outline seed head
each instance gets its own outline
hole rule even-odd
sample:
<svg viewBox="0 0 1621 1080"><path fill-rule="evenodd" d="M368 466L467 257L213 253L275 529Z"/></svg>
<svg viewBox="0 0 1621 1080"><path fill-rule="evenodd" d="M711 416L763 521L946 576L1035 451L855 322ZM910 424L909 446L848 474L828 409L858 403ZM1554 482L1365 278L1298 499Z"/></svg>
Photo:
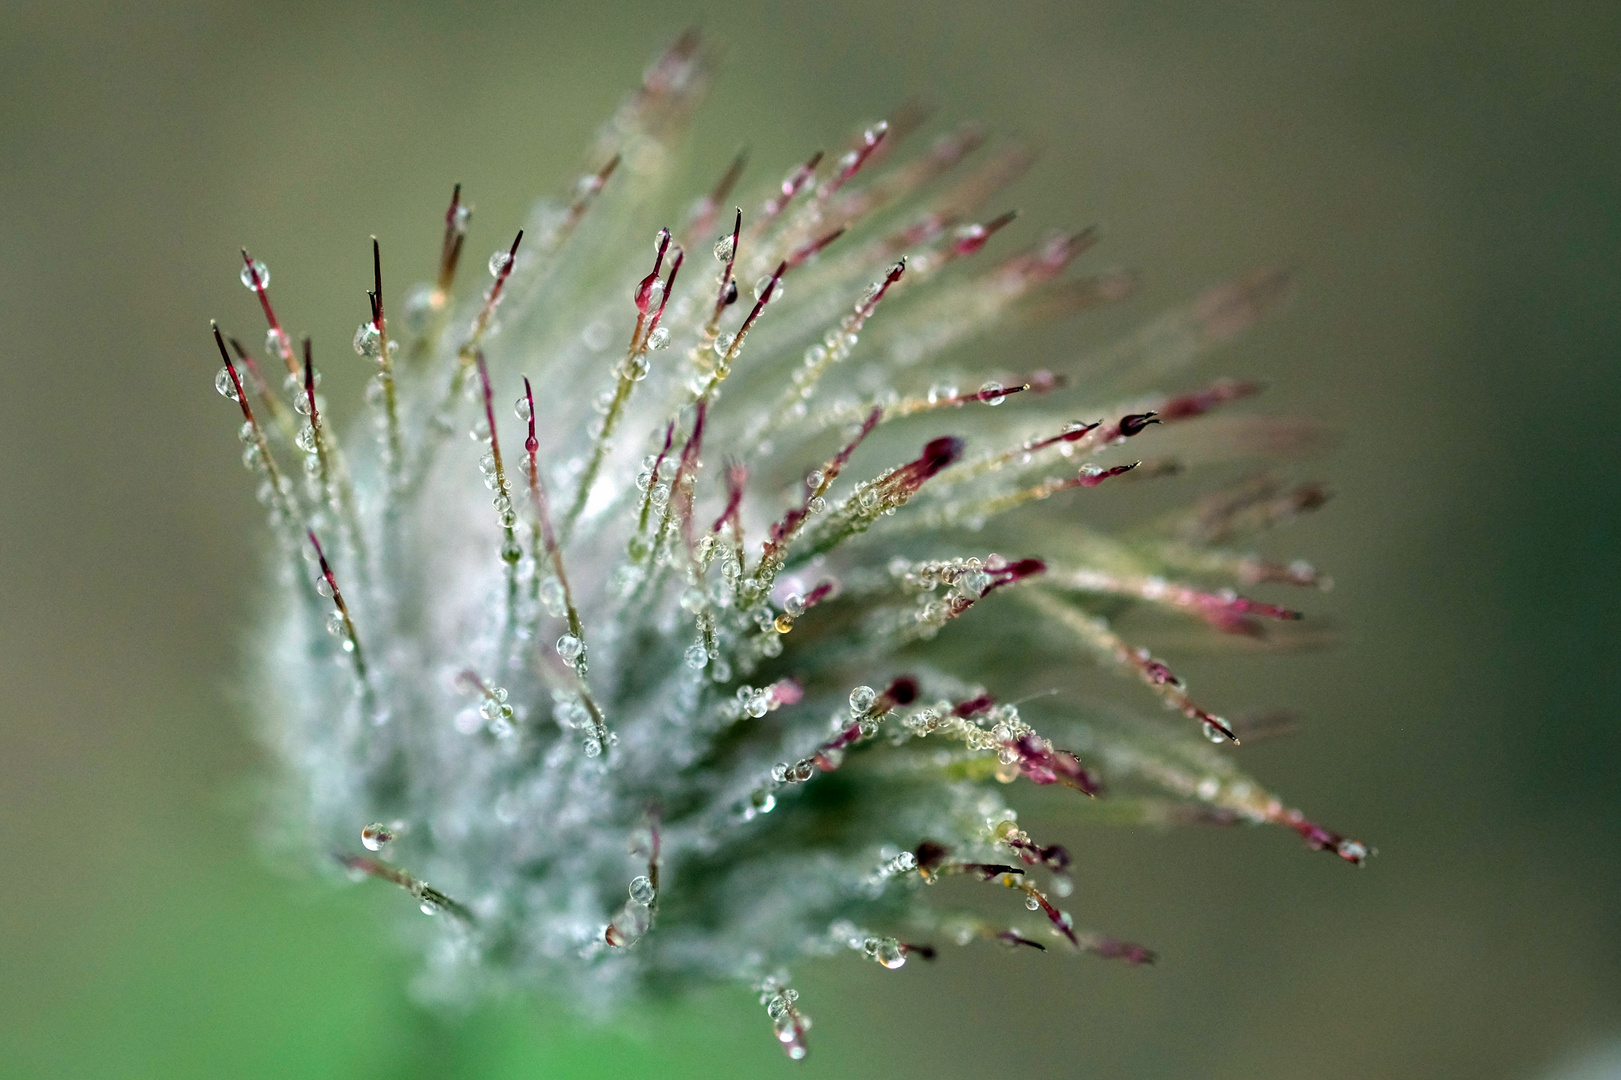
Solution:
<svg viewBox="0 0 1621 1080"><path fill-rule="evenodd" d="M1309 565L1270 563L1241 547L1256 533L1321 503L1323 490L1254 477L1116 537L1087 524L1102 503L1130 500L1130 486L1217 460L1283 457L1313 436L1301 421L1211 416L1259 389L1245 382L1189 383L1182 369L1278 298L1283 278L1268 271L1217 287L1114 347L1029 369L1005 349L1014 327L1125 299L1128 277L1070 273L1097 233L1059 233L1019 249L998 192L1028 161L1019 148L989 149L971 127L911 150L923 113L910 107L733 208L743 157L683 215L660 211L677 141L710 80L712 54L690 34L664 53L598 139L572 192L540 206L495 250L484 287L459 280L472 209L456 186L429 281L384 305L384 260L375 240L355 350L375 370L365 396L374 422L340 435L329 419L310 342L297 354L270 301L268 269L245 252L240 275L269 324L264 369L286 366L286 384L267 382L251 352L217 332L220 392L232 400L279 552L280 585L254 660L259 718L283 768L277 815L289 843L328 865L399 887L428 915L409 927L427 955L426 993L449 997L540 987L594 1010L648 987L737 979L754 986L788 1056L805 1057L809 1025L786 971L800 958L845 953L891 968L978 940L1148 963L1148 949L1080 928L1059 904L1087 860L1024 832L1011 805L1026 785L1057 785L1119 822L1275 823L1356 865L1369 849L1310 821L1237 771L1226 745L1272 726L1219 717L1167 665L1116 628L1133 609L1154 608L1265 644L1299 613L1235 593L1233 586L1326 584ZM1120 713L1077 704L1072 673L1087 659L1125 675ZM1015 900L994 918L971 914L972 890L990 883ZM1144 373L1180 381L1162 394L1126 391ZM1157 698L1171 719L1141 716Z"/></svg>

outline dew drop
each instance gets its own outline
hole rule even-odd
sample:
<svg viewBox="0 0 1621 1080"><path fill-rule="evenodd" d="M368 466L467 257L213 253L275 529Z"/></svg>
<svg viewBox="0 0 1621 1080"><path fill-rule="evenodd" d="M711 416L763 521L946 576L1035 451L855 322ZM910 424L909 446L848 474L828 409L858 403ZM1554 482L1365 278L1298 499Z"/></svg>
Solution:
<svg viewBox="0 0 1621 1080"><path fill-rule="evenodd" d="M307 453L312 454L316 452L318 444L314 428L307 422L300 430L295 441L299 448Z"/></svg>
<svg viewBox="0 0 1621 1080"><path fill-rule="evenodd" d="M381 356L381 335L374 323L368 321L360 324L355 333L352 342L355 352L364 357L375 359Z"/></svg>
<svg viewBox="0 0 1621 1080"><path fill-rule="evenodd" d="M382 822L374 822L364 827L361 832L361 842L366 849L375 852L381 852L394 838L394 834Z"/></svg>
<svg viewBox="0 0 1621 1080"><path fill-rule="evenodd" d="M864 713L871 708L877 697L876 691L872 687L863 685L855 688L849 696L849 705L852 712L858 715Z"/></svg>
<svg viewBox="0 0 1621 1080"><path fill-rule="evenodd" d="M563 634L556 643L556 649L559 655L567 662L572 663L580 656L584 648L584 643L578 638L570 634Z"/></svg>
<svg viewBox="0 0 1621 1080"><path fill-rule="evenodd" d="M531 416L531 410L529 398L526 396L517 399L514 404L514 411L518 419L525 421L529 420Z"/></svg>
<svg viewBox="0 0 1621 1080"><path fill-rule="evenodd" d="M489 259L488 268L491 275L498 278L512 260L507 250L503 249L495 252Z"/></svg>
<svg viewBox="0 0 1621 1080"><path fill-rule="evenodd" d="M629 896L632 901L641 905L651 905L655 897L655 889L649 877L644 875L633 878L629 885Z"/></svg>
<svg viewBox="0 0 1621 1080"><path fill-rule="evenodd" d="M345 620L340 612L334 611L327 617L326 626L328 632L334 635L343 635L346 631Z"/></svg>
<svg viewBox="0 0 1621 1080"><path fill-rule="evenodd" d="M700 643L696 643L686 649L684 656L685 662L690 669L699 670L706 666L708 662L708 655L704 646Z"/></svg>
<svg viewBox="0 0 1621 1080"><path fill-rule="evenodd" d="M234 383L231 377L229 369L221 366L214 381L215 389L223 396L232 401L239 401L239 396Z"/></svg>
<svg viewBox="0 0 1621 1080"><path fill-rule="evenodd" d="M671 336L668 328L661 326L654 329L647 339L647 349L654 351L661 350L667 346Z"/></svg>
<svg viewBox="0 0 1621 1080"><path fill-rule="evenodd" d="M244 286L253 291L258 291L268 286L270 276L266 265L262 261L254 260L251 269L245 264L239 272L239 277ZM257 275L257 285L255 281L255 275Z"/></svg>
<svg viewBox="0 0 1621 1080"><path fill-rule="evenodd" d="M602 752L602 747L600 742L594 738L587 738L583 744L583 751L587 758L595 758L600 756Z"/></svg>
<svg viewBox="0 0 1621 1080"><path fill-rule="evenodd" d="M723 357L731 347L735 339L733 334L722 333L718 336L714 342L712 347L715 355Z"/></svg>
<svg viewBox="0 0 1621 1080"><path fill-rule="evenodd" d="M1028 910L1035 911L1040 909L1040 902L1034 897L1027 897L1025 901L1025 906Z"/></svg>
<svg viewBox="0 0 1621 1080"><path fill-rule="evenodd" d="M1006 399L1003 385L999 382L992 380L983 384L979 391L980 399L987 405L994 406L1002 404Z"/></svg>
<svg viewBox="0 0 1621 1080"><path fill-rule="evenodd" d="M732 234L727 234L717 239L713 250L715 258L722 263L732 260L735 250Z"/></svg>

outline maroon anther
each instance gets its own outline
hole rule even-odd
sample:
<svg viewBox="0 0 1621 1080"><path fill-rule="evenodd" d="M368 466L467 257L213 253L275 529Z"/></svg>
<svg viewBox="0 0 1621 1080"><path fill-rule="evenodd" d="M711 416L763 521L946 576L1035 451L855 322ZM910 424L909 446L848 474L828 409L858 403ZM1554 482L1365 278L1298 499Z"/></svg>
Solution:
<svg viewBox="0 0 1621 1080"><path fill-rule="evenodd" d="M1141 662L1141 669L1146 677L1153 683L1157 685L1170 685L1174 687L1181 687L1182 681L1162 662L1152 659Z"/></svg>
<svg viewBox="0 0 1621 1080"><path fill-rule="evenodd" d="M539 446L536 430L535 408L531 385L526 375L524 381L528 418L528 429L524 447L529 457L529 469L531 476L535 474L537 467L536 456ZM667 433L666 444L666 450L668 447L669 437Z"/></svg>
<svg viewBox="0 0 1621 1080"><path fill-rule="evenodd" d="M990 694L981 694L963 701L953 708L953 715L963 719L967 719L987 711L995 704L995 700Z"/></svg>
<svg viewBox="0 0 1621 1080"><path fill-rule="evenodd" d="M894 706L905 706L916 700L919 693L919 685L916 679L910 676L902 676L895 679L884 692L883 697Z"/></svg>
<svg viewBox="0 0 1621 1080"><path fill-rule="evenodd" d="M899 942L899 947L903 955L916 955L926 961L932 961L936 958L937 950L931 945Z"/></svg>
<svg viewBox="0 0 1621 1080"><path fill-rule="evenodd" d="M1067 850L1060 845L1041 846L1027 839L1016 839L1009 837L1003 841L1018 854L1022 861L1030 865L1044 865L1056 872L1061 872L1072 863L1071 857Z"/></svg>
<svg viewBox="0 0 1621 1080"><path fill-rule="evenodd" d="M897 487L908 496L916 493L926 481L960 459L966 444L962 438L954 436L945 436L930 441L924 447L920 457L896 469L888 479L889 484Z"/></svg>
<svg viewBox="0 0 1621 1080"><path fill-rule="evenodd" d="M995 589L1044 572L1047 568L1043 560L1035 558L1025 558L994 571L989 571L992 577L992 582L982 590L981 596L987 595Z"/></svg>
<svg viewBox="0 0 1621 1080"><path fill-rule="evenodd" d="M838 588L838 583L830 579L817 584L804 598L804 608L808 609L834 596Z"/></svg>
<svg viewBox="0 0 1621 1080"><path fill-rule="evenodd" d="M1039 951L1046 951L1046 945L1022 935L1010 929L997 932L994 937L1010 947L1027 946L1035 948Z"/></svg>
<svg viewBox="0 0 1621 1080"><path fill-rule="evenodd" d="M978 252L996 232L1016 219L1018 211L1009 211L987 223L971 225L964 227L950 249L953 257L965 257Z"/></svg>
<svg viewBox="0 0 1621 1080"><path fill-rule="evenodd" d="M1005 744L1017 754L1020 774L1038 785L1060 784L1076 789L1089 796L1096 796L1101 789L1101 784L1095 776L1083 767L1075 756L1069 752L1055 749L1046 740L1028 733Z"/></svg>
<svg viewBox="0 0 1621 1080"><path fill-rule="evenodd" d="M1133 965L1152 964L1156 958L1155 953L1141 945L1109 938L1101 938L1090 943L1089 950L1098 956L1109 959L1121 959Z"/></svg>
<svg viewBox="0 0 1621 1080"><path fill-rule="evenodd" d="M737 284L733 275L740 239L742 213L740 207L736 212L730 252L721 279L719 292L709 325L709 332L713 333L724 308L735 302L738 296Z"/></svg>
<svg viewBox="0 0 1621 1080"><path fill-rule="evenodd" d="M1077 421L1058 434L1028 443L1024 448L1026 452L1033 452L1063 442L1075 443L1091 433L1099 427L1102 422L1082 423Z"/></svg>
<svg viewBox="0 0 1621 1080"><path fill-rule="evenodd" d="M651 295L653 286L658 280L665 256L671 242L671 234L669 228L662 228L658 235L658 245L654 267L651 273L641 280L634 295L634 302L639 312L644 315L648 314L651 307Z"/></svg>
<svg viewBox="0 0 1621 1080"><path fill-rule="evenodd" d="M303 384L312 427L319 431L320 421L317 412L310 338L305 337L303 341Z"/></svg>
<svg viewBox="0 0 1621 1080"><path fill-rule="evenodd" d="M915 849L913 853L920 870L927 872L931 872L939 866L950 853L950 849L944 845L932 840L923 840Z"/></svg>
<svg viewBox="0 0 1621 1080"><path fill-rule="evenodd" d="M1251 396L1263 389L1260 383L1223 380L1203 390L1169 399L1157 412L1167 422L1196 417L1219 405Z"/></svg>
<svg viewBox="0 0 1621 1080"><path fill-rule="evenodd" d="M1204 709L1190 704L1184 710L1189 717L1198 720L1236 744L1239 740L1237 735L1232 730L1223 720Z"/></svg>
<svg viewBox="0 0 1621 1080"><path fill-rule="evenodd" d="M1142 414L1129 414L1122 417L1119 423L1119 432L1122 437L1130 437L1141 433L1148 425L1161 423L1155 411L1149 411Z"/></svg>
<svg viewBox="0 0 1621 1080"><path fill-rule="evenodd" d="M1076 478L1076 483L1080 486L1089 488L1097 486L1107 480L1124 474L1136 468L1141 462L1127 464L1113 467L1096 473L1084 474Z"/></svg>
<svg viewBox="0 0 1621 1080"><path fill-rule="evenodd" d="M1288 811L1278 819L1298 833L1312 850L1324 850L1332 852L1353 865L1363 865L1369 854L1368 849L1360 843L1348 840L1343 835L1316 824L1304 818L1299 811Z"/></svg>
<svg viewBox="0 0 1621 1080"><path fill-rule="evenodd" d="M212 331L218 348L236 393L236 399L245 421L254 425L257 434L257 428L246 393L236 368L227 350L222 336L217 324L213 324Z"/></svg>

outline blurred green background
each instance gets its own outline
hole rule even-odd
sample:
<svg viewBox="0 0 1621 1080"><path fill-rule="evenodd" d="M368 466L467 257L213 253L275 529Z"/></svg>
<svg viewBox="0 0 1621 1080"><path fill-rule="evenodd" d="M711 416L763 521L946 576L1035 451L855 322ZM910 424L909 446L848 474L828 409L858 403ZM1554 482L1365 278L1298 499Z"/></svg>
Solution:
<svg viewBox="0 0 1621 1080"><path fill-rule="evenodd" d="M272 267L283 317L341 353L362 311L368 234L428 270L450 182L461 180L479 207L471 249L481 262L534 198L567 182L588 136L663 44L691 20L728 46L722 78L694 133L716 162L746 140L763 178L916 92L1045 148L1013 199L1036 223L1104 224L1103 260L1139 267L1148 284L1118 321L1082 322L1040 342L1060 356L1237 270L1282 260L1301 268L1294 303L1203 369L1267 379L1273 408L1310 412L1345 429L1342 449L1314 467L1338 498L1277 548L1313 558L1341 587L1306 604L1345 629L1341 649L1305 657L1187 662L1210 701L1266 697L1303 710L1301 734L1241 750L1250 769L1326 821L1381 848L1361 874L1273 832L1061 832L1081 860L1075 909L1162 951L1153 970L977 949L891 974L868 964L807 965L797 979L817 1025L804 1076L1382 1077L1551 1078L1575 1055L1621 1037L1621 737L1616 715L1621 301L1621 9L1612 3L1212 2L681 5L50 3L0 5L0 889L0 1077L693 1077L790 1075L750 994L722 991L603 1030L518 1002L455 1019L421 1013L402 990L413 969L389 941L395 895L330 891L268 870L252 839L253 746L229 700L254 605L262 524L218 395L206 319L258 326L234 260L244 242ZM334 402L363 372L332 360Z"/></svg>

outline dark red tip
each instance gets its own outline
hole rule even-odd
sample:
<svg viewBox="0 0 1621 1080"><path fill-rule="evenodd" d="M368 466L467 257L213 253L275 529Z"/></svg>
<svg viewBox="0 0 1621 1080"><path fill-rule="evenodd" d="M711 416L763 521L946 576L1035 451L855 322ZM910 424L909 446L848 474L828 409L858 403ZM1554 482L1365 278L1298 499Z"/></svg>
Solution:
<svg viewBox="0 0 1621 1080"><path fill-rule="evenodd" d="M959 703L953 710L953 714L960 718L967 719L989 710L995 704L995 700L990 694L982 694Z"/></svg>
<svg viewBox="0 0 1621 1080"><path fill-rule="evenodd" d="M932 840L924 840L916 848L913 853L921 870L931 871L938 867L950 853L950 849L944 845Z"/></svg>
<svg viewBox="0 0 1621 1080"><path fill-rule="evenodd" d="M1149 425L1160 423L1155 411L1150 411L1142 414L1129 414L1121 418L1119 425L1120 434L1125 437L1130 437L1140 433Z"/></svg>
<svg viewBox="0 0 1621 1080"><path fill-rule="evenodd" d="M905 706L918 699L919 685L916 679L910 676L903 676L894 680L886 690L885 695L894 705Z"/></svg>

